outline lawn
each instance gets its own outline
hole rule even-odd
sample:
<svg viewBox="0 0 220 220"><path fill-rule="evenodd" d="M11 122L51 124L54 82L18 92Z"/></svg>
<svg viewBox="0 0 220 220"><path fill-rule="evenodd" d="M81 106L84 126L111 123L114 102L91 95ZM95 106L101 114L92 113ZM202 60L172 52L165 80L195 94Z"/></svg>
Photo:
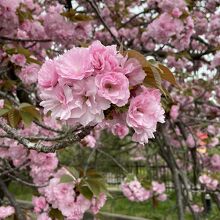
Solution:
<svg viewBox="0 0 220 220"><path fill-rule="evenodd" d="M119 192L112 193L112 198L108 198L108 199L105 205L100 211L124 215L140 217L144 217L150 220L177 220L177 210L175 204L175 198L174 193L168 193L168 200L164 202L160 202L155 206L153 205L152 200L145 202L132 202L127 199ZM11 183L9 189L12 193L16 196L16 198L20 200L31 201L32 195L36 193L35 190L20 184L16 183L17 184ZM220 215L215 206L214 206L211 213L207 216L202 218L202 220L220 220ZM191 220L192 218L189 213L185 216L185 220ZM100 218L103 220L108 220L105 218Z"/></svg>

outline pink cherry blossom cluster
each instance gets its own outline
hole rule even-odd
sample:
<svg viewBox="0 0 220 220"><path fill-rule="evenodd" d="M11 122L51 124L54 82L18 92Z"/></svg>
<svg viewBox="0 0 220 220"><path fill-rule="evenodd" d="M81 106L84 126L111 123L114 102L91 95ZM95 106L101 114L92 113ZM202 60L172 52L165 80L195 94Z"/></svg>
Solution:
<svg viewBox="0 0 220 220"><path fill-rule="evenodd" d="M10 206L0 206L0 220L3 220L10 216L14 214L15 212L14 208Z"/></svg>
<svg viewBox="0 0 220 220"><path fill-rule="evenodd" d="M50 6L48 9L48 13L44 15L42 15L44 22L44 27L47 34L50 38L65 45L74 44L78 41L84 40L88 38L91 31L91 27L90 23L85 21L83 22L78 22L76 23L69 20L62 16L63 10L63 6L58 3L54 6Z"/></svg>
<svg viewBox="0 0 220 220"><path fill-rule="evenodd" d="M176 48L179 50L183 50L189 47L190 39L194 31L194 24L192 19L190 16L183 20L180 19L175 16L170 14L166 12L164 12L157 18L151 23L149 25L147 31L143 32L142 37L141 39L147 49L152 49L153 40L152 39L158 43L165 44L171 40L171 44Z"/></svg>
<svg viewBox="0 0 220 220"><path fill-rule="evenodd" d="M14 166L17 167L27 168L30 173L29 173L33 180L33 183L39 186L46 184L49 179L53 174L58 165L58 159L55 153L39 153L33 150L29 151L22 145L16 141L12 139L6 138L1 138L0 142L0 146L9 146L7 147L0 147L0 158L11 160ZM22 136L35 135L52 135L53 132L40 128L33 123L28 127L20 127L19 132ZM44 120L47 124L52 126L55 128L59 128L59 124L55 121L50 118L45 117ZM0 134L4 135L6 133L0 130ZM52 143L48 142L44 142L49 146Z"/></svg>
<svg viewBox="0 0 220 220"><path fill-rule="evenodd" d="M199 181L203 186L209 190L215 190L217 189L219 184L218 180L214 179L211 177L205 174L199 177Z"/></svg>
<svg viewBox="0 0 220 220"><path fill-rule="evenodd" d="M138 180L132 180L134 181L127 182L123 182L121 185L121 189L125 197L132 201L136 201L140 202L145 201L151 198L151 191L144 188Z"/></svg>
<svg viewBox="0 0 220 220"><path fill-rule="evenodd" d="M167 199L167 195L163 192L165 192L165 185L166 184L162 183L161 184L155 181L152 181L152 184L151 189L146 190L136 178L134 180L130 181L124 181L121 185L121 189L125 197L127 197L129 200L134 201L141 202L146 201L153 197L154 196L157 200L161 201L165 201Z"/></svg>
<svg viewBox="0 0 220 220"><path fill-rule="evenodd" d="M97 214L104 205L106 201L106 195L101 192L99 196L95 196L90 200L87 199L75 189L75 184L81 180L79 179L73 180L73 182L67 183L62 183L60 179L65 172L63 169L57 172L51 180L50 178L49 184L45 187L40 189L42 196L38 197L33 197L32 201L34 206L34 210L38 217L38 219L49 219L49 213L51 208L60 210L62 214L66 219L71 220L81 220L85 212L90 210L92 213Z"/></svg>
<svg viewBox="0 0 220 220"><path fill-rule="evenodd" d="M160 103L160 94L159 90L153 89L149 89L141 85L145 77L145 73L137 60L133 58L128 59L116 51L116 46L104 46L98 41L96 41L87 48L83 48L75 47L53 60L49 60L44 63L38 74L38 81L40 96L43 101L39 104L44 107L44 113L51 112L51 116L67 122L69 124L74 126L80 124L84 126L97 124L103 122L105 118L105 110L112 108L119 108L123 107L128 108L128 112L124 119L123 123L115 121L112 131L120 137L124 137L128 132L127 126L133 128L135 132L132 140L143 143L147 143L149 138L154 138L153 134L156 130L157 122L164 123L164 111ZM130 92L131 87L134 91Z"/></svg>

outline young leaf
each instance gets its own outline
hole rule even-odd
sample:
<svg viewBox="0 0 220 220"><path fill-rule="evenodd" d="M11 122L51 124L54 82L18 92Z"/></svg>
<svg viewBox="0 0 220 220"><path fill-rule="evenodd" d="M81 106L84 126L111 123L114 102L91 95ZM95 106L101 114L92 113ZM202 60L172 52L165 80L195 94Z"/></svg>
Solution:
<svg viewBox="0 0 220 220"><path fill-rule="evenodd" d="M41 120L41 116L39 111L33 106L28 104L29 103L22 103L19 108L20 108L20 112L24 112L27 113L33 117L33 119L35 119L39 121Z"/></svg>
<svg viewBox="0 0 220 220"><path fill-rule="evenodd" d="M30 113L22 111L19 112L23 122L25 123L23 124L26 124L28 126L33 122L34 118Z"/></svg>
<svg viewBox="0 0 220 220"><path fill-rule="evenodd" d="M161 78L169 82L174 85L177 85L176 80L172 72L165 66L161 64L158 64L158 66L162 73L161 74Z"/></svg>
<svg viewBox="0 0 220 220"><path fill-rule="evenodd" d="M0 109L0 117L6 115L9 111L9 109L7 109L3 108L5 109Z"/></svg>
<svg viewBox="0 0 220 220"><path fill-rule="evenodd" d="M54 220L54 219L59 220L64 220L64 218L60 210L56 209L51 209L49 213L49 218L50 216L52 220L53 219Z"/></svg>
<svg viewBox="0 0 220 220"><path fill-rule="evenodd" d="M140 64L143 68L146 67L150 66L150 63L146 60L145 56L138 52L139 51L133 50L127 50L129 51L125 51L125 55L126 55L130 58L134 58L138 60Z"/></svg>
<svg viewBox="0 0 220 220"><path fill-rule="evenodd" d="M75 181L72 179L74 178L69 175L63 175L60 179L61 184L62 183L67 183Z"/></svg>
<svg viewBox="0 0 220 220"><path fill-rule="evenodd" d="M88 186L83 186L85 185L78 187L79 192L86 198L90 200L91 200L93 196L93 192L90 190Z"/></svg>
<svg viewBox="0 0 220 220"><path fill-rule="evenodd" d="M8 113L8 120L10 125L14 128L16 128L19 123L21 119L21 117L18 110L16 109L11 109Z"/></svg>

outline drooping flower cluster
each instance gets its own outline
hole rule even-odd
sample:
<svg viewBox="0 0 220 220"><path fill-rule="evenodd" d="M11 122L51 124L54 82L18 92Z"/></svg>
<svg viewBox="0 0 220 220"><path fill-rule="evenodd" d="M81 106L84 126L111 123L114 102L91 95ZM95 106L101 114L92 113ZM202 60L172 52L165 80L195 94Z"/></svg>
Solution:
<svg viewBox="0 0 220 220"><path fill-rule="evenodd" d="M157 200L161 201L165 201L167 199L167 195L163 192L165 192L165 185L166 184L162 183L161 184L155 181L152 182L152 185L150 189L145 189L139 181L135 178L134 180L130 181L126 181L121 184L121 189L123 193L129 200L134 201L140 202L145 201L153 197L154 196Z"/></svg>
<svg viewBox="0 0 220 220"><path fill-rule="evenodd" d="M141 184L138 180L134 180L132 181L127 183L127 182L122 183L121 188L124 195L125 196L130 200L133 201L140 201L138 202L149 200L147 199L151 198L151 192L150 190L146 190Z"/></svg>
<svg viewBox="0 0 220 220"><path fill-rule="evenodd" d="M216 190L219 184L218 180L214 179L211 177L205 174L199 177L199 181L203 186L209 190Z"/></svg>
<svg viewBox="0 0 220 220"><path fill-rule="evenodd" d="M49 60L44 63L38 74L38 83L40 91L40 96L42 100L41 104L44 108L45 113L51 110L51 116L67 122L74 126L78 124L85 126L90 125L94 125L101 122L105 119L105 111L111 107L116 108L123 107L130 103L127 118L125 116L123 124L127 125L136 130L132 140L144 143L148 142L148 138L152 138L156 128L157 122L164 123L164 111L160 104L160 92L155 89L148 89L141 85L146 75L137 59L131 58L129 59L118 53L115 46L104 46L99 41L95 41L89 48L83 48L75 47L53 60ZM113 132L122 137L129 131L116 121L113 127ZM136 96L131 95L130 88L136 86L139 88Z"/></svg>
<svg viewBox="0 0 220 220"><path fill-rule="evenodd" d="M86 198L80 193L76 189L76 184L80 182L80 179L77 179L71 182L66 183L62 183L61 178L65 171L61 169L54 176L49 182L48 186L44 187L45 188L40 189L42 196L38 197L34 197L33 200L34 210L40 220L43 216L48 217L45 219L49 219L49 213L51 209L58 209L66 219L75 220L81 220L85 212L90 210L92 213L97 214L99 210L103 207L106 201L106 195L101 192L99 196L95 196L90 200Z"/></svg>
<svg viewBox="0 0 220 220"><path fill-rule="evenodd" d="M6 219L8 217L14 214L15 212L14 208L10 206L0 206L0 220Z"/></svg>

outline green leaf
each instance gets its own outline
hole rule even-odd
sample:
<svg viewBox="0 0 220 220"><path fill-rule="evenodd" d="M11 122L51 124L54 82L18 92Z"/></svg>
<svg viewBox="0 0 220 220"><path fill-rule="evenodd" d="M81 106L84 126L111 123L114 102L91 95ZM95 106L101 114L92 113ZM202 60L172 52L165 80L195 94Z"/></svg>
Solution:
<svg viewBox="0 0 220 220"><path fill-rule="evenodd" d="M100 181L99 183L98 179L92 178L87 179L85 181L85 185L89 187L88 188L92 191L92 193L97 196L101 193L102 189L101 191Z"/></svg>
<svg viewBox="0 0 220 220"><path fill-rule="evenodd" d="M42 62L41 62L36 59L29 57L26 58L26 59L28 63L36 63L34 64L42 65Z"/></svg>
<svg viewBox="0 0 220 220"><path fill-rule="evenodd" d="M6 115L9 111L9 109L7 109L3 108L5 109L0 109L0 117Z"/></svg>
<svg viewBox="0 0 220 220"><path fill-rule="evenodd" d="M30 105L27 103L22 103L19 108L20 110L20 112L30 113L28 114L30 115L34 118L32 119L35 119L39 121L41 120L41 116L39 111L37 110L35 106Z"/></svg>
<svg viewBox="0 0 220 220"><path fill-rule="evenodd" d="M16 11L16 15L18 16L19 20L20 24L21 23L28 19L29 20L33 20L32 13L32 12L25 4L21 3L20 4Z"/></svg>
<svg viewBox="0 0 220 220"><path fill-rule="evenodd" d="M19 54L21 54L25 56L26 58L31 56L31 52L29 50L22 47L18 47L16 52Z"/></svg>
<svg viewBox="0 0 220 220"><path fill-rule="evenodd" d="M79 178L79 172L73 167L69 167L67 168L70 173L76 178Z"/></svg>
<svg viewBox="0 0 220 220"><path fill-rule="evenodd" d="M26 112L20 111L20 115L22 119L22 120L24 123L25 124L29 126L32 122L33 122L34 118L30 113Z"/></svg>
<svg viewBox="0 0 220 220"><path fill-rule="evenodd" d="M60 179L61 184L62 183L66 183L73 182L73 177L72 177L69 175L63 175Z"/></svg>
<svg viewBox="0 0 220 220"><path fill-rule="evenodd" d="M22 103L19 105L19 109L23 109L22 108L33 106L31 104L27 103Z"/></svg>
<svg viewBox="0 0 220 220"><path fill-rule="evenodd" d="M11 109L8 113L8 120L10 125L14 128L16 128L19 123L21 119L21 117L18 110L16 109Z"/></svg>
<svg viewBox="0 0 220 220"><path fill-rule="evenodd" d="M88 186L81 186L79 187L78 188L79 192L86 198L90 200L92 199L93 195L93 193Z"/></svg>
<svg viewBox="0 0 220 220"><path fill-rule="evenodd" d="M88 169L86 173L86 176L94 178L103 178L103 176L94 169Z"/></svg>
<svg viewBox="0 0 220 220"><path fill-rule="evenodd" d="M50 217L54 220L54 219L59 220L64 220L64 218L60 210L56 209L51 209L49 213L49 217Z"/></svg>
<svg viewBox="0 0 220 220"><path fill-rule="evenodd" d="M61 15L67 18L71 21L73 22L82 21L88 21L93 19L92 17L87 15L88 14L82 13L78 13L75 11L77 10L71 9L65 12L61 13Z"/></svg>

